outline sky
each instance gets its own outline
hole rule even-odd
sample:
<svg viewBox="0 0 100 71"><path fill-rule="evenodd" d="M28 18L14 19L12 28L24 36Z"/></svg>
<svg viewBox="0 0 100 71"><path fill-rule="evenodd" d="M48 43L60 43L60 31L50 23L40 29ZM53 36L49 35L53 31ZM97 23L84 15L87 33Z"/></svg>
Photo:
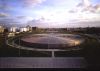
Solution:
<svg viewBox="0 0 100 71"><path fill-rule="evenodd" d="M3 24L15 26L16 25L20 25L24 26L28 25L32 26L48 28L52 28L69 27L100 27L100 0L0 0L0 22L1 26Z"/></svg>

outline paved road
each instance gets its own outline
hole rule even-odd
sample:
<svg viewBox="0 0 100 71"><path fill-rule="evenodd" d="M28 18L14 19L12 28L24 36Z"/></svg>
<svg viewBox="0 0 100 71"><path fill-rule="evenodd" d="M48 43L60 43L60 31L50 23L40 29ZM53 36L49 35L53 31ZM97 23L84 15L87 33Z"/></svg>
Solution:
<svg viewBox="0 0 100 71"><path fill-rule="evenodd" d="M30 57L32 58L28 57L30 58L22 57L18 58L20 57L9 57L5 58L1 57L0 60L0 68L84 68L86 65L85 59L82 57L68 57L64 58L66 57L58 58L51 58L49 57L45 58L47 57L41 58L34 58Z"/></svg>
<svg viewBox="0 0 100 71"><path fill-rule="evenodd" d="M79 44L83 41L82 38L78 39L76 38L72 38L73 37L77 36L76 35L72 35L74 36L67 34L38 34L37 37L33 37L33 35L30 35L26 37L21 39L22 40L27 42L34 43L47 44L67 44L69 46L74 46L75 44L75 42L79 42ZM43 37L39 37L39 35L41 36ZM71 38L70 38L67 36L70 36ZM65 36L66 36L66 37L62 37ZM35 34L35 36L36 36L36 35Z"/></svg>

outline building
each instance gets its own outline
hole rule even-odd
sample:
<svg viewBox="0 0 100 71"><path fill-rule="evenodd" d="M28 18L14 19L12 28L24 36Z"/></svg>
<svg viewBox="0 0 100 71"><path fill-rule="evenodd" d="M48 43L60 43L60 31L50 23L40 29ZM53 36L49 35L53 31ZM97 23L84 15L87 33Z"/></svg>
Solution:
<svg viewBox="0 0 100 71"><path fill-rule="evenodd" d="M0 26L0 33L3 33L5 28L2 26Z"/></svg>
<svg viewBox="0 0 100 71"><path fill-rule="evenodd" d="M32 27L32 31L35 31L39 28L36 27Z"/></svg>
<svg viewBox="0 0 100 71"><path fill-rule="evenodd" d="M28 25L26 27L28 32L29 30L31 32L32 31L32 27Z"/></svg>
<svg viewBox="0 0 100 71"><path fill-rule="evenodd" d="M11 27L10 30L10 32L15 32L13 33L17 32L17 27Z"/></svg>
<svg viewBox="0 0 100 71"><path fill-rule="evenodd" d="M21 27L20 30L20 32L27 32L29 30L25 27Z"/></svg>

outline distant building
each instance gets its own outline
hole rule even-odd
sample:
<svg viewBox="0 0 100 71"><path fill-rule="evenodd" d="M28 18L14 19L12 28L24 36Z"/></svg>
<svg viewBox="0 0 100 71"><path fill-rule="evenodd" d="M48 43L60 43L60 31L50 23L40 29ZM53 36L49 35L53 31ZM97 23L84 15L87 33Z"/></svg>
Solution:
<svg viewBox="0 0 100 71"><path fill-rule="evenodd" d="M0 26L0 33L3 33L5 28L2 26Z"/></svg>
<svg viewBox="0 0 100 71"><path fill-rule="evenodd" d="M17 32L17 27L11 27L10 30L10 32Z"/></svg>
<svg viewBox="0 0 100 71"><path fill-rule="evenodd" d="M36 27L32 27L32 31L35 31L39 28Z"/></svg>
<svg viewBox="0 0 100 71"><path fill-rule="evenodd" d="M20 32L27 32L29 30L25 27L21 27L20 30Z"/></svg>
<svg viewBox="0 0 100 71"><path fill-rule="evenodd" d="M32 31L32 27L28 25L26 26L27 30L28 31Z"/></svg>

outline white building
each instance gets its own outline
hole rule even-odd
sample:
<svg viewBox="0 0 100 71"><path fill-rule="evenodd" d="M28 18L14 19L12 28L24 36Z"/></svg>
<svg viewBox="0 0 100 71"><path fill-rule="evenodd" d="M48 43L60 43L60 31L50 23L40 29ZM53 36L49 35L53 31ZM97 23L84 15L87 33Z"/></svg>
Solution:
<svg viewBox="0 0 100 71"><path fill-rule="evenodd" d="M21 27L20 30L20 32L27 32L29 30L25 27Z"/></svg>
<svg viewBox="0 0 100 71"><path fill-rule="evenodd" d="M26 25L27 31L32 31L32 26L31 28L28 24L27 27Z"/></svg>
<svg viewBox="0 0 100 71"><path fill-rule="evenodd" d="M10 32L17 32L17 27L11 27L10 30Z"/></svg>

